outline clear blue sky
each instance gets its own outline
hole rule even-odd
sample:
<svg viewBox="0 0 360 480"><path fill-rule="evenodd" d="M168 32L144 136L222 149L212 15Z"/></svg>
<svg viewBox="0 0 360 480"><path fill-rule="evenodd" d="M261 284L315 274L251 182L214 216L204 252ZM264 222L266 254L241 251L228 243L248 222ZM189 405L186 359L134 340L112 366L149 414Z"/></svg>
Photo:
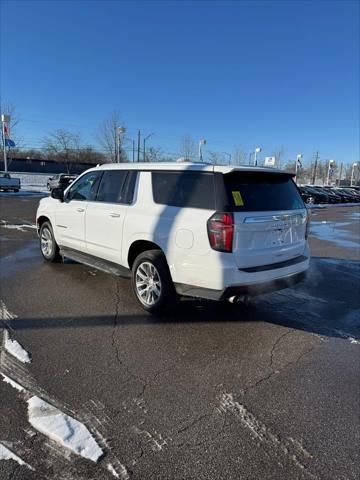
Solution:
<svg viewBox="0 0 360 480"><path fill-rule="evenodd" d="M27 144L37 146L41 138L51 130L62 127L81 132L84 142L94 143L93 135L99 122L115 109L120 109L130 137L140 128L145 133L155 132L152 142L170 152L176 151L182 136L189 133L196 139L206 137L208 150L230 151L239 143L248 151L259 145L269 155L274 147L283 145L288 159L301 151L307 159L318 148L322 157L351 162L359 159L359 3L355 1L194 1L28 1L1 0L1 95L3 100L14 103L23 120L20 127Z"/></svg>

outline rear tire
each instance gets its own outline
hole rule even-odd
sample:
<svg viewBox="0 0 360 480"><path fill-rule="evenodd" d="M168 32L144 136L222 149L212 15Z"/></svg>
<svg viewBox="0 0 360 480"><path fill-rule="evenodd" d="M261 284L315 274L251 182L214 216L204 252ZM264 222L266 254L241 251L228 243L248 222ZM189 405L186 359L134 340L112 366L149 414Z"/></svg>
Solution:
<svg viewBox="0 0 360 480"><path fill-rule="evenodd" d="M132 287L136 298L143 309L151 313L160 313L168 310L176 304L178 299L164 254L159 250L150 250L142 253L136 257L132 267Z"/></svg>
<svg viewBox="0 0 360 480"><path fill-rule="evenodd" d="M40 249L43 257L47 262L54 263L62 263L62 258L59 252L59 247L56 242L54 236L51 224L46 221L41 225L39 237L40 237Z"/></svg>

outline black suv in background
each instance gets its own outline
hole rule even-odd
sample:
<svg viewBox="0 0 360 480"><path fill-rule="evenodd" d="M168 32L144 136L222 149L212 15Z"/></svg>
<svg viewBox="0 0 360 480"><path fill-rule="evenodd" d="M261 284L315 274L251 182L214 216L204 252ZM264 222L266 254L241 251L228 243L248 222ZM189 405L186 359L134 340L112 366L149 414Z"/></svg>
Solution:
<svg viewBox="0 0 360 480"><path fill-rule="evenodd" d="M47 182L47 186L48 190L51 190L55 188L61 188L65 190L69 184L73 182L77 177L77 175L76 175L61 173L62 174L57 174L52 177L49 178Z"/></svg>

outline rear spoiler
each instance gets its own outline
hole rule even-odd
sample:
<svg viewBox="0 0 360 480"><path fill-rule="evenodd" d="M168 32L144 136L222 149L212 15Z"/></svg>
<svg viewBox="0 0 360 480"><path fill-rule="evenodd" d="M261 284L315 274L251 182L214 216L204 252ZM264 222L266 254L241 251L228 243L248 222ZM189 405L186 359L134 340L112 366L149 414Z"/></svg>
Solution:
<svg viewBox="0 0 360 480"><path fill-rule="evenodd" d="M280 174L285 175L290 177L294 177L295 173L288 171L282 170L275 168L266 167L250 166L220 166L214 165L213 169L214 173L219 173L226 174L238 172L240 173L244 172L249 173L259 173Z"/></svg>

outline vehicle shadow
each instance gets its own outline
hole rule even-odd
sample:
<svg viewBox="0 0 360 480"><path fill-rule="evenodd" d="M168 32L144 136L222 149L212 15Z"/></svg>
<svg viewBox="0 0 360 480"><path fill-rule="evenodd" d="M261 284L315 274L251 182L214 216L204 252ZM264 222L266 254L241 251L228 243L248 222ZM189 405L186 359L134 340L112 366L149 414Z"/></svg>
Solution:
<svg viewBox="0 0 360 480"><path fill-rule="evenodd" d="M327 337L360 339L360 310L352 306L344 307L343 303L321 301L320 297L310 297L303 285L292 289L288 289L253 299L249 305L234 305L223 302L215 302L204 300L184 299L177 304L173 311L155 316L138 310L134 299L129 299L131 313L127 314L92 316L94 315L62 317L56 315L42 318L36 317L16 318L10 321L0 321L1 326L10 328L15 331L33 329L32 330L74 328L89 328L120 327L144 325L172 325L176 327L183 324L207 324L207 331L213 327L217 333L220 324L225 332L229 325L239 324L239 336L242 332L241 324L258 323L271 324Z"/></svg>

